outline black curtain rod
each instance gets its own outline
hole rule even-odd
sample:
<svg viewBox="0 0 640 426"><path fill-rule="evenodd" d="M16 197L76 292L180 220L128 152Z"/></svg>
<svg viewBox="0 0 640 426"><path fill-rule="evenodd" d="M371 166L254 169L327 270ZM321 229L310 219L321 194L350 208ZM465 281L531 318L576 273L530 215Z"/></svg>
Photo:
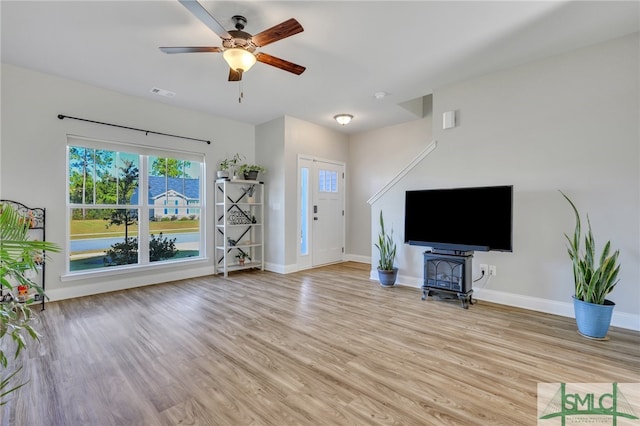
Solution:
<svg viewBox="0 0 640 426"><path fill-rule="evenodd" d="M125 129L138 131L143 132L148 135L149 133L166 136L185 139L190 140L204 142L210 145L212 141L208 140L200 139L182 136L165 133L147 130L125 126L103 122L86 119L69 116L58 114L58 118L61 120L65 118L88 122L98 124L121 128Z"/></svg>

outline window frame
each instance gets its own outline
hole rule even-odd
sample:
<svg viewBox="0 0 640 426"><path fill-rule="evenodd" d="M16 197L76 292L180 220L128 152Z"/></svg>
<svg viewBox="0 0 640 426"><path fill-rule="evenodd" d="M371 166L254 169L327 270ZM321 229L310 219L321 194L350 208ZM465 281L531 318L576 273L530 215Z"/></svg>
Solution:
<svg viewBox="0 0 640 426"><path fill-rule="evenodd" d="M66 227L65 238L66 247L65 272L61 279L66 280L81 279L88 276L104 276L115 275L134 271L155 270L165 267L174 267L179 264L202 262L206 262L206 169L205 154L201 153L161 148L143 145L93 139L68 134L65 148L66 156L66 173L65 208ZM189 207L193 209L199 209L198 255L184 258L149 261L149 240L143 236L150 236L151 211L157 207L154 203L149 201L149 183L150 157L168 158L186 161L197 162L199 166L199 202ZM71 270L71 227L72 211L79 208L95 209L106 208L125 208L138 210L137 230L138 246L138 262L134 264L119 265L103 267L93 269ZM70 179L71 175L69 151L71 147L80 147L98 150L105 150L136 155L138 159L138 197L136 204L108 204L70 203Z"/></svg>

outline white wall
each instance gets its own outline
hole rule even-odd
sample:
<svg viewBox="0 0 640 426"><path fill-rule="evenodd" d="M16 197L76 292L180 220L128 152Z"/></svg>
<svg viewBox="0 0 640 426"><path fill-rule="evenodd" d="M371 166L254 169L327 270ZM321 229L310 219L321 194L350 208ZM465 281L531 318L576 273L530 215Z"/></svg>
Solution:
<svg viewBox="0 0 640 426"><path fill-rule="evenodd" d="M366 201L379 191L426 147L432 142L432 124L431 105L429 104L424 118L410 122L364 133L353 135L349 141L349 195L347 199L347 227L348 231L347 252L352 259L367 262L371 261L371 234L372 230L371 215L371 207ZM396 229L403 228L404 218L394 223ZM373 224L377 224L377 216ZM429 95L428 102L432 101Z"/></svg>
<svg viewBox="0 0 640 426"><path fill-rule="evenodd" d="M207 170L206 181L206 206L213 206L211 189L219 161L228 155L238 152L246 156L248 161L254 160L254 126L124 95L111 91L9 65L3 63L1 76L2 150L0 169L0 198L12 199L34 207L45 207L47 211L47 239L64 247L66 223L65 201L66 151L67 133L110 141L117 141L204 153ZM198 264L182 267L177 264L157 272L136 272L104 278L64 281L60 278L65 272L66 253L51 254L52 261L47 264L47 294L54 299L90 294L213 273L212 249L213 229L210 225L207 229L206 249L209 259ZM57 114L73 116L191 137L212 140L212 144L153 135L66 119L58 120ZM213 224L213 209L209 208L205 220Z"/></svg>
<svg viewBox="0 0 640 426"><path fill-rule="evenodd" d="M285 272L281 269L285 263L285 239L281 237L285 234L285 221L284 210L286 201L285 196L285 163L284 158L285 121L282 117L257 126L255 130L256 138L256 158L259 164L266 168L267 172L259 177L265 182L265 230L264 234L265 238L265 268L275 272Z"/></svg>
<svg viewBox="0 0 640 426"><path fill-rule="evenodd" d="M348 137L334 130L322 127L290 116L285 116L260 125L256 127L256 156L269 170L265 177L266 191L268 195L268 227L265 234L267 255L266 268L275 272L286 273L297 271L297 223L298 219L297 204L298 183L297 162L298 154L317 158L334 160L348 163Z"/></svg>
<svg viewBox="0 0 640 426"><path fill-rule="evenodd" d="M349 178L348 151L348 136L337 131L298 119L287 115L284 120L286 124L285 149L285 164L287 177L285 186L286 200L286 231L285 236L286 244L286 264L295 264L297 260L298 233L297 229L298 219L298 184L297 179L298 175L297 164L298 154L319 159L338 161L347 164L346 180Z"/></svg>
<svg viewBox="0 0 640 426"><path fill-rule="evenodd" d="M474 286L478 298L572 316L573 279L562 233L572 233L574 223L571 209L558 192L559 188L571 196L581 211L589 214L597 241L602 245L608 238L621 252L621 281L610 297L617 303L612 324L640 330L640 231L638 219L640 215L640 177L638 116L639 108L639 39L637 34L577 50L558 56L461 82L434 91L434 121L433 138L438 141L438 148L372 207L372 218L382 208L389 223L401 224L403 220L403 192L408 189L505 184L514 185L514 218L513 253L476 253L474 260L474 276L478 276L477 265L483 263L497 265L497 274L485 289ZM418 286L422 278L420 248L403 245L402 230L396 226L399 255L398 263L405 283ZM457 111L458 125L453 129L441 130L442 112ZM378 235L375 223L371 235Z"/></svg>

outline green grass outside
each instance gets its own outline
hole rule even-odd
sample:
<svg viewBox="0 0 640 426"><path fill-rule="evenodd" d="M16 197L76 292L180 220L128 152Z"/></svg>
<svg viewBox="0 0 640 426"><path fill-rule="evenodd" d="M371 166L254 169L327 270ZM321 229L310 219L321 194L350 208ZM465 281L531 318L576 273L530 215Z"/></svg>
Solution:
<svg viewBox="0 0 640 426"><path fill-rule="evenodd" d="M105 237L115 237L124 236L124 225L106 227L107 221L99 219L93 220L71 220L71 239L81 239ZM151 233L157 234L161 232L168 233L195 232L199 232L199 220L177 220L175 221L158 221L150 222L150 229ZM133 235L137 234L138 225L130 225L128 234Z"/></svg>

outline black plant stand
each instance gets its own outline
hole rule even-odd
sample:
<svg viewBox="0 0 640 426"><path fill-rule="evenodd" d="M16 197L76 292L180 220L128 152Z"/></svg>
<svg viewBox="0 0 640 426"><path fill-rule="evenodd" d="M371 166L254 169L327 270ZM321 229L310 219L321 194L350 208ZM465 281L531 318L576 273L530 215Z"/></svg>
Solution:
<svg viewBox="0 0 640 426"><path fill-rule="evenodd" d="M11 200L1 199L0 204L8 205L15 209L19 215L23 217L28 223L29 227L29 232L35 240L46 241L45 222L46 224L46 212L45 208L34 208L28 207L21 203ZM43 251L41 261L38 267L38 275L34 281L44 292L45 288L45 282L46 252ZM39 293L33 294L33 304L41 303L41 310L45 310L45 298ZM0 300L5 297L3 288L0 284Z"/></svg>

